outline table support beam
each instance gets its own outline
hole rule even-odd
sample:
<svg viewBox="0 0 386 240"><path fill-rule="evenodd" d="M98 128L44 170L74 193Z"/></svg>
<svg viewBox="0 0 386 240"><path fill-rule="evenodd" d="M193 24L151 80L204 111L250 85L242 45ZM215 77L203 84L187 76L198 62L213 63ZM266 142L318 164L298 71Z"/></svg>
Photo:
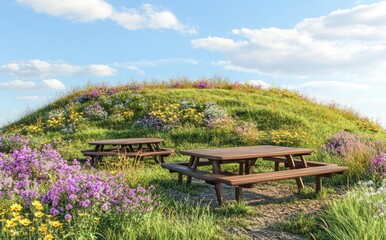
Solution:
<svg viewBox="0 0 386 240"><path fill-rule="evenodd" d="M286 155L286 158L289 165L290 169L295 169L296 167L295 168L295 163L293 158L292 155ZM302 178L298 177L299 178L295 178L297 183L298 188L299 190L304 188L304 184L303 183Z"/></svg>

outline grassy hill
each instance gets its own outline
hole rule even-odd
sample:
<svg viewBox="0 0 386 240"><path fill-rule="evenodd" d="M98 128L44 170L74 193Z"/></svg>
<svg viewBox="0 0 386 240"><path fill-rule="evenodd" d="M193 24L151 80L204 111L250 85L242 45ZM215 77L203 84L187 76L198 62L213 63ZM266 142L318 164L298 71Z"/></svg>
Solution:
<svg viewBox="0 0 386 240"><path fill-rule="evenodd" d="M380 236L384 234L382 218L374 218L374 214L381 214L376 207L385 195L366 194L359 188L360 197L350 194L327 211L318 212L322 219L330 219L326 228L326 221L300 213L297 204L301 202L314 213L314 201L324 204L326 194L334 193L337 188L351 189L359 180L374 180L376 184L384 179L384 167L385 152L386 132L378 124L360 116L352 111L340 108L336 105L322 105L293 91L274 88L266 89L243 84L225 82L220 80L205 80L194 82L179 80L166 83L142 84L134 83L112 87L106 86L90 86L72 91L48 105L29 114L5 127L0 135L0 152L10 152L26 144L39 148L36 153L24 148L14 154L0 154L6 160L1 163L8 167L4 173L17 179L19 169L32 169L22 164L35 164L39 166L57 166L46 168L45 172L31 171L31 180L36 181L36 175L43 174L44 184L39 185L40 192L44 193L67 179L67 174L62 181L57 181L54 171L65 166L86 181L80 183L87 187L90 179L106 176L131 187L138 187L142 192L144 187L155 188L161 203L148 213L119 212L92 209L91 218L84 218L83 207L76 206L71 210L75 217L70 221L63 214L59 216L65 225L63 233L51 228L53 234L59 238L65 235L75 239L89 238L120 239L232 239L248 238L244 228L256 225L264 215L264 204L269 207L283 184L268 183L271 188L266 192L274 195L268 203L246 205L242 204L232 204L214 210L203 203L193 204L189 199L182 201L175 196L191 196L205 199L201 194L211 186L194 182L191 186L176 185L176 177L152 161L139 161L117 158L108 159L94 169L79 169L56 154L57 149L65 159L84 159L80 151L91 148L87 142L98 139L141 137L157 137L165 139L163 146L175 149L176 153L168 157L166 161L186 161L187 157L179 154L179 150L188 149L265 144L313 148L316 152L307 159L348 165L351 169L344 175L334 176L333 180L325 179L324 186L328 189L318 196L311 193L314 182L312 178L303 178L307 189L275 204L276 211L281 213L279 206L285 209L293 209L293 217L274 228L299 234L309 238L311 233L319 239L330 239L338 233L343 235L335 239L361 239L365 236ZM0 209L17 208L15 204L19 199L0 198ZM259 161L254 171L273 171L273 162ZM227 164L223 169L236 172L237 165ZM55 150L48 151L41 144L51 143ZM49 215L52 209L46 205L45 215ZM244 233L234 234L232 229L241 229ZM359 202L356 198L369 197L366 201ZM52 178L55 182L52 186L46 182ZM370 160L378 155L377 160L371 165ZM359 229L357 234L352 236L352 229ZM95 199L95 204L108 204ZM13 221L1 220L8 226ZM4 184L6 191L14 188ZM16 173L7 171L13 167ZM15 186L25 186L18 183L16 179ZM286 187L293 183L288 179ZM367 226L375 226L370 232ZM7 217L13 220L13 213ZM9 231L1 234L7 237ZM39 150L45 154L36 154ZM69 197L63 193L63 199ZM214 193L209 197L214 199ZM64 199L61 204L67 204Z"/></svg>
<svg viewBox="0 0 386 240"><path fill-rule="evenodd" d="M5 127L5 132L28 134L43 142L55 143L64 156L69 159L82 157L79 150L88 148L87 141L105 138L140 137L158 136L165 139L167 146L178 150L186 148L264 144L307 147L317 149L333 134L343 130L353 133L366 134L376 139L386 139L386 133L379 125L368 120L349 110L341 109L335 105L321 105L293 91L274 88L266 89L240 84L233 84L221 81L203 81L198 82L178 81L160 84L131 84L112 87L102 86L89 86L84 89L73 91L61 97L56 101L36 111ZM155 124L137 121L149 116L160 125L160 130Z"/></svg>

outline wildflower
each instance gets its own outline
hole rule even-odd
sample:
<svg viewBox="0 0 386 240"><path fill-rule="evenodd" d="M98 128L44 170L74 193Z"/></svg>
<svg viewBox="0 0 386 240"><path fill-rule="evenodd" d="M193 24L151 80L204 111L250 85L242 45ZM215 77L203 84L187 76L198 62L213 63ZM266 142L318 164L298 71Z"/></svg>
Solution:
<svg viewBox="0 0 386 240"><path fill-rule="evenodd" d="M45 236L44 239L45 240L50 240L54 239L53 235L49 234Z"/></svg>
<svg viewBox="0 0 386 240"><path fill-rule="evenodd" d="M22 210L23 207L19 204L15 203L11 205L11 210L13 211L17 211L17 212Z"/></svg>
<svg viewBox="0 0 386 240"><path fill-rule="evenodd" d="M15 227L17 224L15 221L11 220L7 220L6 223L6 227L9 228Z"/></svg>
<svg viewBox="0 0 386 240"><path fill-rule="evenodd" d="M106 203L102 205L102 210L107 211L109 208L108 203Z"/></svg>
<svg viewBox="0 0 386 240"><path fill-rule="evenodd" d="M57 221L50 221L50 225L54 227L61 227L62 226L62 222L61 224L60 222L56 220Z"/></svg>
<svg viewBox="0 0 386 240"><path fill-rule="evenodd" d="M67 204L66 206L66 210L70 210L74 207L70 204Z"/></svg>
<svg viewBox="0 0 386 240"><path fill-rule="evenodd" d="M35 217L40 218L44 216L44 213L40 211L36 212L34 214Z"/></svg>
<svg viewBox="0 0 386 240"><path fill-rule="evenodd" d="M39 201L36 200L32 202L32 206L34 206L37 210L42 211L44 209L43 206Z"/></svg>
<svg viewBox="0 0 386 240"><path fill-rule="evenodd" d="M27 226L31 224L31 221L28 219L25 218L21 220L18 222L24 226Z"/></svg>
<svg viewBox="0 0 386 240"><path fill-rule="evenodd" d="M51 214L55 216L59 214L59 211L57 209L53 208L51 208L50 211Z"/></svg>
<svg viewBox="0 0 386 240"><path fill-rule="evenodd" d="M47 225L46 224L42 224L42 225L38 227L38 229L40 232L44 232L43 233L47 231Z"/></svg>
<svg viewBox="0 0 386 240"><path fill-rule="evenodd" d="M70 214L66 214L65 216L65 220L69 222L70 220L71 222L72 216Z"/></svg>

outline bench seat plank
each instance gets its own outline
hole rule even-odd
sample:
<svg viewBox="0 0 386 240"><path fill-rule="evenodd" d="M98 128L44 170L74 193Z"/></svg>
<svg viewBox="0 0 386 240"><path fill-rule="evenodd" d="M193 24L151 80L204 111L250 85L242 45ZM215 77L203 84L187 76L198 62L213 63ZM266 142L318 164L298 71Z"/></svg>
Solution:
<svg viewBox="0 0 386 240"><path fill-rule="evenodd" d="M169 155L174 152L174 150L169 148L161 148L160 151L152 151L132 152L118 152L118 150L114 149L100 151L90 150L82 151L85 156L116 156L120 154L129 157L134 157L141 156L139 157L154 156L165 156Z"/></svg>
<svg viewBox="0 0 386 240"><path fill-rule="evenodd" d="M309 167L324 166L337 166L337 164L321 162L311 161L307 161L307 163ZM264 160L275 161L275 162L286 163L287 161L288 160L284 157L266 157L262 159ZM294 159L294 161L297 168L299 166L302 167L302 163L300 159Z"/></svg>
<svg viewBox="0 0 386 240"><path fill-rule="evenodd" d="M199 170L197 169L193 169L179 163L163 163L162 162L161 167L168 169L172 172L178 172L178 173L192 177L206 181L214 181L214 180L216 176L218 177L223 176L223 175L211 173L211 172Z"/></svg>
<svg viewBox="0 0 386 240"><path fill-rule="evenodd" d="M343 166L321 166L319 167L315 167L303 168L287 170L271 172L252 174L245 175L227 176L222 176L220 175L214 176L214 180L217 182L223 183L234 186L241 186L245 184L250 184L260 182L270 181L277 180L290 179L299 177L314 176L319 176L328 175L336 173L342 173L350 168Z"/></svg>

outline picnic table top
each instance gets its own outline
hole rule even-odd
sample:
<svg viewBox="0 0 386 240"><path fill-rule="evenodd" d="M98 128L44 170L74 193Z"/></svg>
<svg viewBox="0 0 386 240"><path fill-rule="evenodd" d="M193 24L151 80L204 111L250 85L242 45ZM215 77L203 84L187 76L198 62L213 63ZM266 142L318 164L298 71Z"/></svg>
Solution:
<svg viewBox="0 0 386 240"><path fill-rule="evenodd" d="M141 144L160 143L164 141L164 139L156 138L125 138L121 139L112 139L98 140L89 142L89 144L94 145L122 145Z"/></svg>
<svg viewBox="0 0 386 240"><path fill-rule="evenodd" d="M257 158L268 157L284 156L289 155L308 155L312 153L314 149L288 147L267 145L259 145L257 146L238 147L220 148L205 149L189 150L181 150L180 153L186 155L214 160L240 160Z"/></svg>

